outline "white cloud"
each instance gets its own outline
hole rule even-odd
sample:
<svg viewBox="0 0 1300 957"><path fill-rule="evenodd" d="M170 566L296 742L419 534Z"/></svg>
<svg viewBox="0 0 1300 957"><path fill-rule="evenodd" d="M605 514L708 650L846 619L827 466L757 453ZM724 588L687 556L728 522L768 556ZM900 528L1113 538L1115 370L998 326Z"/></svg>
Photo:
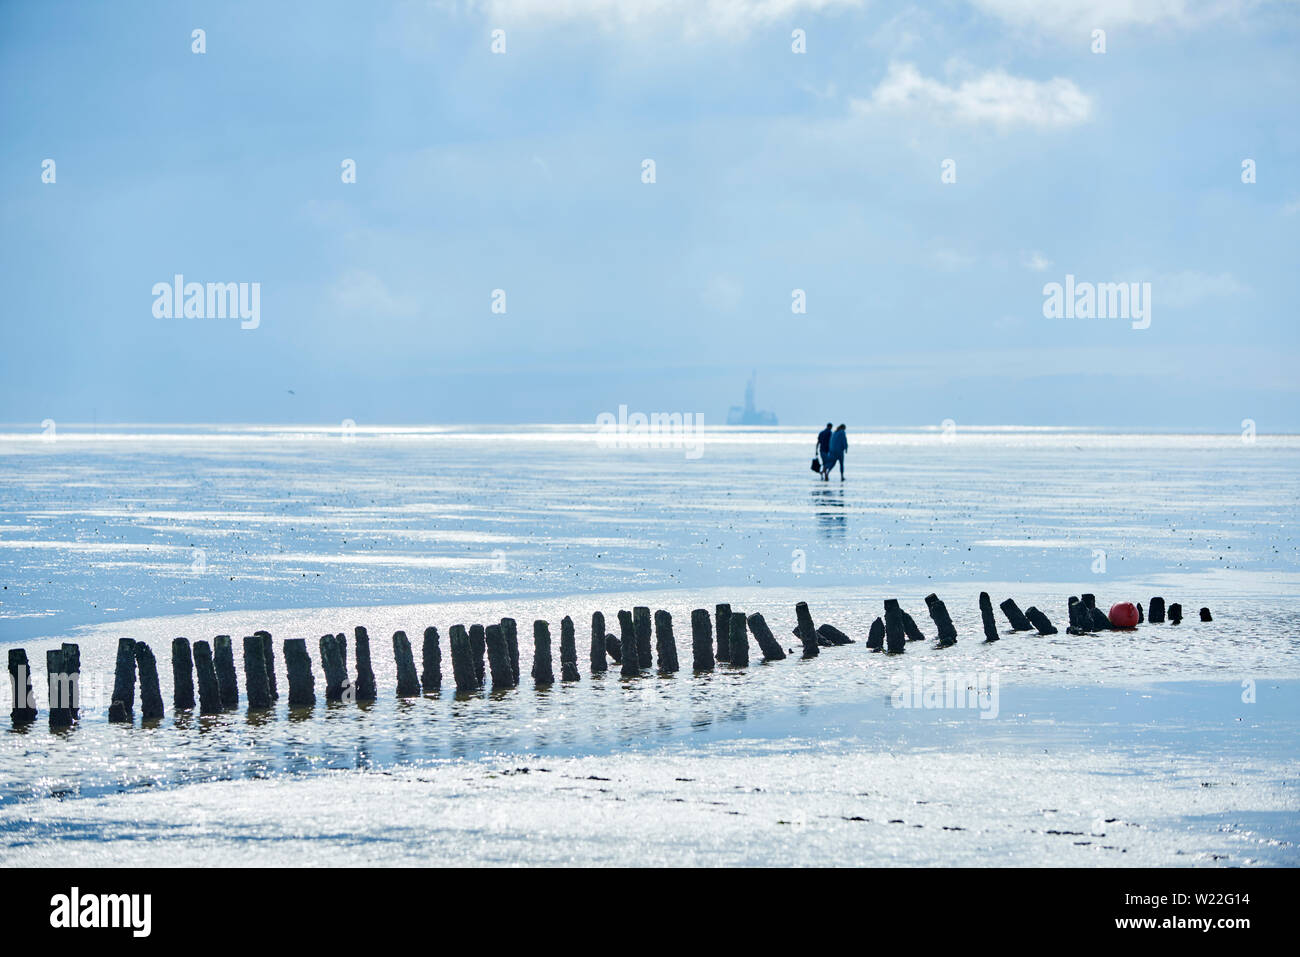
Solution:
<svg viewBox="0 0 1300 957"><path fill-rule="evenodd" d="M524 20L542 20L559 21L590 20L607 27L678 25L686 34L744 32L753 26L772 23L800 13L815 13L836 8L860 7L865 0L476 0L471 0L470 6L483 10L489 18L504 26Z"/></svg>
<svg viewBox="0 0 1300 957"><path fill-rule="evenodd" d="M410 316L416 311L415 301L408 297L394 295L382 278L372 272L364 270L350 270L341 276L329 289L330 298L337 309L344 314L357 314L372 318Z"/></svg>
<svg viewBox="0 0 1300 957"><path fill-rule="evenodd" d="M1055 32L1084 31L1132 26L1172 25L1188 27L1200 25L1220 18L1240 16L1258 4L1257 0L971 0L973 6L1014 26L1031 26Z"/></svg>
<svg viewBox="0 0 1300 957"><path fill-rule="evenodd" d="M1022 264L1027 268L1036 271L1043 271L1053 265L1052 261L1046 258L1041 252L1036 250L1022 254Z"/></svg>
<svg viewBox="0 0 1300 957"><path fill-rule="evenodd" d="M1057 128L1072 126L1090 119L1093 101L1071 81L1063 78L1040 81L1014 76L1000 70L989 71L954 85L923 76L911 63L891 63L885 77L867 100L852 100L852 108L859 113L925 110L942 119L973 124L990 124L1003 128L1022 126Z"/></svg>

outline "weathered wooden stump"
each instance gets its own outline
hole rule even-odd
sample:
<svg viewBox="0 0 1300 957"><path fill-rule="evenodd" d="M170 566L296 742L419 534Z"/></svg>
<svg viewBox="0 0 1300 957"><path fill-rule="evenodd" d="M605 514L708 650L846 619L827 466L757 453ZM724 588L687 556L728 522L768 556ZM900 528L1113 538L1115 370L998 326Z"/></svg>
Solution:
<svg viewBox="0 0 1300 957"><path fill-rule="evenodd" d="M355 699L359 702L374 701L377 697L377 689L372 660L368 631L364 626L354 626L355 658L356 662Z"/></svg>
<svg viewBox="0 0 1300 957"><path fill-rule="evenodd" d="M729 628L729 663L734 667L747 667L749 663L749 655L746 618L744 614L739 612L732 612Z"/></svg>
<svg viewBox="0 0 1300 957"><path fill-rule="evenodd" d="M71 699L70 709L74 722L79 716L81 667L80 652L78 644L65 642L61 645L61 649L64 654L64 664L69 676Z"/></svg>
<svg viewBox="0 0 1300 957"><path fill-rule="evenodd" d="M473 662L469 636L464 626L458 624L451 627L449 631L449 644L452 661L454 680L457 692L477 691L481 686L478 681Z"/></svg>
<svg viewBox="0 0 1300 957"><path fill-rule="evenodd" d="M468 632L473 663L479 685L483 686L485 682L486 671L485 650L486 652L485 630L483 626L479 624L470 625Z"/></svg>
<svg viewBox="0 0 1300 957"><path fill-rule="evenodd" d="M885 626L883 620L878 616L872 623L870 627L866 647L873 652L879 652L883 650L885 637Z"/></svg>
<svg viewBox="0 0 1300 957"><path fill-rule="evenodd" d="M423 693L427 694L431 692L440 690L442 679L441 665L442 659L440 644L440 637L436 627L430 626L424 630L422 649L422 666L421 683ZM502 627L504 633L504 623Z"/></svg>
<svg viewBox="0 0 1300 957"><path fill-rule="evenodd" d="M622 665L622 644L619 638L613 635L607 633L605 637L606 650L611 660L614 664Z"/></svg>
<svg viewBox="0 0 1300 957"><path fill-rule="evenodd" d="M981 614L983 630L986 642L994 642L1000 640L1000 635L998 631L989 593L982 591L979 596L979 606Z"/></svg>
<svg viewBox="0 0 1300 957"><path fill-rule="evenodd" d="M134 649L139 675L141 694L141 720L152 720L161 719L164 715L164 707L161 692L156 657L147 643L137 640Z"/></svg>
<svg viewBox="0 0 1300 957"><path fill-rule="evenodd" d="M544 620L535 620L533 628L534 636L534 656L531 674L537 686L551 685L554 681L549 624Z"/></svg>
<svg viewBox="0 0 1300 957"><path fill-rule="evenodd" d="M337 635L325 634L319 640L319 648L320 658L326 681L325 696L327 703L341 700L348 684L347 673ZM414 667L412 662L412 672Z"/></svg>
<svg viewBox="0 0 1300 957"><path fill-rule="evenodd" d="M621 677L638 677L641 673L632 613L624 610L619 610L618 615L621 634L620 642L621 652Z"/></svg>
<svg viewBox="0 0 1300 957"><path fill-rule="evenodd" d="M411 644L405 632L400 630L394 633L392 640L397 673L397 681L396 696L401 697L418 697L422 690L415 666Z"/></svg>
<svg viewBox="0 0 1300 957"><path fill-rule="evenodd" d="M1097 632L1111 630L1112 626L1107 614L1093 604L1090 605L1085 602L1081 602L1084 613L1088 615L1090 619L1090 626L1091 630Z"/></svg>
<svg viewBox="0 0 1300 957"><path fill-rule="evenodd" d="M47 679L47 686L49 698L49 727L54 728L69 727L72 723L72 713L71 708L72 694L71 683L62 649L51 649L46 651Z"/></svg>
<svg viewBox="0 0 1300 957"><path fill-rule="evenodd" d="M602 611L593 612L591 624L590 663L591 673L598 674L606 672L608 667L605 622Z"/></svg>
<svg viewBox="0 0 1300 957"><path fill-rule="evenodd" d="M518 686L520 677L519 650L516 619L511 618L503 618L500 623L508 647L515 686Z"/></svg>
<svg viewBox="0 0 1300 957"><path fill-rule="evenodd" d="M1179 624L1182 619L1182 607L1180 603L1171 603L1168 608L1167 612L1169 621L1173 624Z"/></svg>
<svg viewBox="0 0 1300 957"><path fill-rule="evenodd" d="M128 715L133 713L134 705L136 666L134 651L134 641L129 638L120 638L116 654L114 686L110 702L120 702Z"/></svg>
<svg viewBox="0 0 1300 957"><path fill-rule="evenodd" d="M902 610L903 626L906 641L910 642L915 641L923 641L925 637L916 624L914 619L906 610Z"/></svg>
<svg viewBox="0 0 1300 957"><path fill-rule="evenodd" d="M906 640L901 607L896 599L886 599L884 603L885 615L886 649L888 654L900 654L904 652Z"/></svg>
<svg viewBox="0 0 1300 957"><path fill-rule="evenodd" d="M38 712L35 706L31 676L31 669L26 650L21 648L8 650L8 669L11 686L11 720L15 725L29 723L36 719Z"/></svg>
<svg viewBox="0 0 1300 957"><path fill-rule="evenodd" d="M817 632L820 637L825 639L831 646L842 646L854 643L850 637L832 625L824 623L817 627Z"/></svg>
<svg viewBox="0 0 1300 957"><path fill-rule="evenodd" d="M1138 616L1138 623L1140 624L1144 622L1144 614L1143 605L1140 601L1136 605Z"/></svg>
<svg viewBox="0 0 1300 957"><path fill-rule="evenodd" d="M773 635L762 614L756 612L751 614L747 618L749 629L753 634L765 661L783 660L786 656L785 651Z"/></svg>
<svg viewBox="0 0 1300 957"><path fill-rule="evenodd" d="M259 710L271 708L272 701L265 661L264 642L257 634L243 638L243 653L245 672L245 685L249 710Z"/></svg>
<svg viewBox="0 0 1300 957"><path fill-rule="evenodd" d="M1156 596L1150 600L1148 617L1151 624L1156 624L1165 622L1165 602L1163 597Z"/></svg>
<svg viewBox="0 0 1300 957"><path fill-rule="evenodd" d="M730 605L726 603L719 603L715 607L716 661L725 663L729 661L729 642L731 611Z"/></svg>
<svg viewBox="0 0 1300 957"><path fill-rule="evenodd" d="M652 621L650 609L646 606L635 606L633 610L634 631L639 659L639 665L642 670L650 670L653 666Z"/></svg>
<svg viewBox="0 0 1300 957"><path fill-rule="evenodd" d="M348 661L346 637L343 633L335 634L336 646L343 669L345 685L348 681L347 677L347 667Z"/></svg>
<svg viewBox="0 0 1300 957"><path fill-rule="evenodd" d="M580 681L580 674L578 669L577 658L575 628L571 617L565 616L561 623L561 681Z"/></svg>
<svg viewBox="0 0 1300 957"><path fill-rule="evenodd" d="M201 640L194 642L193 650L194 664L199 696L200 714L218 714L221 710L220 693L211 648L208 642Z"/></svg>
<svg viewBox="0 0 1300 957"><path fill-rule="evenodd" d="M214 638L213 649L214 666L216 671L222 708L234 708L238 706L238 687L233 655L233 645L229 635L219 635Z"/></svg>
<svg viewBox="0 0 1300 957"><path fill-rule="evenodd" d="M798 630L803 649L803 657L808 658L817 656L819 652L817 633L807 603L802 601L797 603L795 607Z"/></svg>
<svg viewBox="0 0 1300 957"><path fill-rule="evenodd" d="M1025 616L1013 598L1009 598L1000 603L1000 607L1015 632L1032 630L1033 626Z"/></svg>
<svg viewBox="0 0 1300 957"><path fill-rule="evenodd" d="M664 674L675 673L679 670L679 663L670 613L663 610L657 610L654 614L654 625L656 652L659 672Z"/></svg>
<svg viewBox="0 0 1300 957"><path fill-rule="evenodd" d="M193 677L193 659L189 639L177 636L172 643L172 662L174 697L174 710L178 712L192 710L196 705Z"/></svg>
<svg viewBox="0 0 1300 957"><path fill-rule="evenodd" d="M1200 621L1205 622L1214 621L1210 610L1208 607L1202 607L1199 612Z"/></svg>
<svg viewBox="0 0 1300 957"><path fill-rule="evenodd" d="M310 707L315 704L314 681L309 653L305 639L297 638L283 641L283 651L289 688L288 703L289 707ZM197 666L199 659L199 642L195 646ZM200 669L200 696L202 700L202 682Z"/></svg>
<svg viewBox="0 0 1300 957"><path fill-rule="evenodd" d="M1082 604L1076 596L1070 596L1067 604L1069 624L1067 630L1071 634L1077 634L1087 630L1080 611Z"/></svg>
<svg viewBox="0 0 1300 957"><path fill-rule="evenodd" d="M500 624L486 626L485 641L493 690L508 689L516 686L508 646Z"/></svg>
<svg viewBox="0 0 1300 957"><path fill-rule="evenodd" d="M693 671L712 671L715 667L711 621L708 611L704 609L694 609L691 616L692 635Z"/></svg>
<svg viewBox="0 0 1300 957"><path fill-rule="evenodd" d="M937 638L939 647L948 647L957 642L958 634L944 603L935 593L930 593L925 599L930 615L937 629Z"/></svg>
<svg viewBox="0 0 1300 957"><path fill-rule="evenodd" d="M260 639L263 648L264 668L267 680L269 695L272 701L279 699L276 675L274 647L271 633L264 630L254 631L254 636Z"/></svg>
<svg viewBox="0 0 1300 957"><path fill-rule="evenodd" d="M1048 617L1041 611L1034 606L1030 606L1025 613L1027 620L1031 622L1040 635L1049 635L1058 633L1058 631L1053 625Z"/></svg>

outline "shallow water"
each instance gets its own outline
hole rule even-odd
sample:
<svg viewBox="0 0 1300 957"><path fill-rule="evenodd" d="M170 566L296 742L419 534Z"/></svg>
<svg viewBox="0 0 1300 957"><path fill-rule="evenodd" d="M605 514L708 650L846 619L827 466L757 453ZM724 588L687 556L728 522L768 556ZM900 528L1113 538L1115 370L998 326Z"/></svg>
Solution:
<svg viewBox="0 0 1300 957"><path fill-rule="evenodd" d="M879 774L881 756L895 755L915 777L925 756L981 752L977 777L1048 773L1038 755L1052 752L1062 795L1115 794L1100 778L1144 766L1145 826L1164 837L1126 845L1132 862L1167 863L1188 851L1219 861L1222 826L1249 831L1252 862L1294 860L1296 828L1269 816L1297 810L1295 774L1300 721L1295 704L1242 707L1244 695L1300 678L1296 441L1043 432L863 435L852 440L850 482L821 484L807 471L802 433L719 430L694 460L677 450L606 449L572 428L480 433L414 431L356 438L251 430L37 440L0 436L0 628L43 669L43 649L69 639L82 646L83 714L74 729L51 733L42 714L34 725L0 734L0 828L11 851L83 841L108 863L146 863L180 833L154 792L205 802L194 789L236 785L249 815L268 819L251 840L281 842L282 861L297 862L296 823L271 806L287 797L329 804L351 785L385 801L372 776L435 774L440 802L456 792L447 775L483 775L524 761L615 762L631 786L659 777L669 758L689 764L724 755L769 789L785 774L828 775L848 755ZM353 665L353 626L368 627L380 696L372 705L325 704L318 663L316 708L176 716L171 709L170 639L234 635L238 665L242 637L264 627L281 640L303 636L316 663L319 634L345 632ZM859 643L764 665L751 641L751 668L690 673L690 609L725 601L746 612L760 611L788 649L798 599ZM590 613L599 609L617 634L616 611L642 604L672 612L682 673L627 680L589 673ZM451 693L448 626L519 620L522 687L462 696ZM167 717L148 726L107 724L106 699L118 636L148 641L158 657ZM1095 591L1099 605L1160 595L1185 605L1185 622L1087 638L1064 635L1066 597ZM869 653L861 643L884 598L897 596L931 637L923 596L934 589L945 599L961 636L955 648L915 642L898 658ZM405 629L417 653L425 625L441 631L445 682L441 693L398 701L390 635ZM575 618L581 681L536 690L529 679L533 619L550 621L557 675L560 617ZM1021 633L985 645L976 601L980 589L1044 609L1063 632L1050 638ZM900 709L891 694L936 678L987 690L960 709ZM1182 788L1216 756L1244 778L1233 799L1197 804ZM1016 861L1077 862L1039 845L1025 820L1001 852ZM369 821L336 838L368 844L378 859L403 860ZM929 839L890 845L909 863L954 859ZM966 787L955 811L990 828L998 811ZM553 815L560 796L545 789L519 798L537 815ZM661 846L663 863L698 861L701 845ZM481 843L466 861L510 860L501 848ZM607 859L586 826L576 828L592 863ZM213 848L220 860L241 860L240 836ZM1150 689L1167 681L1194 682L1187 693ZM1155 701L1168 706L1126 712L1123 701ZM157 829L129 837L127 819ZM1214 622L1196 621L1199 606L1213 607Z"/></svg>

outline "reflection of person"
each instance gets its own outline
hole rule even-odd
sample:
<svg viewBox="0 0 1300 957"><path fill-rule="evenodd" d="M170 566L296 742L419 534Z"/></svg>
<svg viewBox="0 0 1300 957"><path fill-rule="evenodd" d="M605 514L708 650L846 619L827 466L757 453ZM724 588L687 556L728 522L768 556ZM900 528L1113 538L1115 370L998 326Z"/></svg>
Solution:
<svg viewBox="0 0 1300 957"><path fill-rule="evenodd" d="M829 480L829 474L837 462L840 467L841 481L844 481L844 459L848 446L846 428L844 424L840 424L830 436L827 452L823 454L823 480Z"/></svg>
<svg viewBox="0 0 1300 957"><path fill-rule="evenodd" d="M819 459L823 464L822 479L827 480L825 467L825 463L829 454L830 442L833 431L832 423L828 422L824 430L820 432L817 438Z"/></svg>

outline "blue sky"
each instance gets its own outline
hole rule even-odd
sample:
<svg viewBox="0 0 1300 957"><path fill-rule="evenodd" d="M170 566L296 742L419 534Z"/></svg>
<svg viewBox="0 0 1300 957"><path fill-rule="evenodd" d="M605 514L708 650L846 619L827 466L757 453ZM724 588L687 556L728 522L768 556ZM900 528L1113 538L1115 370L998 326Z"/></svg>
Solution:
<svg viewBox="0 0 1300 957"><path fill-rule="evenodd" d="M808 0L497 0L480 3L6 3L0 6L0 271L6 302L0 369L0 422L86 422L593 422L603 410L698 411L718 423L756 369L759 402L789 424L847 421L857 426L1018 423L1237 431L1247 417L1263 432L1300 430L1297 282L1300 275L1300 5L1290 2L956 0L925 4ZM1042 286L1070 274L1085 282L1151 282L1152 325L1139 331L1120 319L1044 319ZM154 317L152 287L179 272L189 281L261 283L260 322ZM791 313L792 289L806 291L807 314ZM492 290L506 290L506 314L491 313ZM357 182L341 182L342 160L356 160ZM1242 160L1255 160L1257 182L1242 183ZM492 30L505 30L506 53L491 52ZM792 53L792 30L805 31L807 53ZM206 53L192 53L192 30L205 30ZM940 182L943 160L955 161L956 183ZM1106 53L1092 53L1094 29L1105 29ZM42 183L43 160L55 160L56 182ZM642 183L644 159L655 160L656 182Z"/></svg>

